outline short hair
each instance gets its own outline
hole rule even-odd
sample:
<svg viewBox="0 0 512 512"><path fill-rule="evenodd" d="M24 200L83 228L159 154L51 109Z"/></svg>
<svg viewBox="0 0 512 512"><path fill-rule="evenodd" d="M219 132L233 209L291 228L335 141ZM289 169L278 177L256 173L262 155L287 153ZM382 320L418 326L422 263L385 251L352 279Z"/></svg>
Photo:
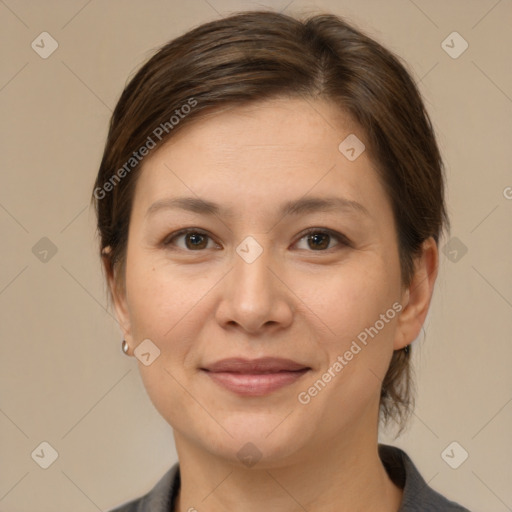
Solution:
<svg viewBox="0 0 512 512"><path fill-rule="evenodd" d="M153 151L185 127L225 107L240 106L269 99L298 98L327 100L361 127L366 148L390 200L396 225L402 283L408 287L414 272L414 259L421 251L422 242L432 236L437 244L442 230L448 223L444 197L444 169L431 122L415 83L398 57L340 17L330 14L317 14L301 20L291 16L269 11L247 11L198 26L161 47L140 69L127 84L114 110L92 198L96 211L101 253L109 270L115 270L116 280L123 290L129 222L137 177L140 173L142 148ZM414 401L409 350L395 350L381 387L380 417L386 424L391 417L403 428Z"/></svg>

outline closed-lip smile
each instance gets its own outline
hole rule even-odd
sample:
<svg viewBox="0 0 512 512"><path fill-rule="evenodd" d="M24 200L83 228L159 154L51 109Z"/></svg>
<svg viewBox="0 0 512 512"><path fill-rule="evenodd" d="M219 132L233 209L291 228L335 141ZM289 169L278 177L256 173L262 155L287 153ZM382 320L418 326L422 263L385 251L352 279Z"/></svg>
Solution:
<svg viewBox="0 0 512 512"><path fill-rule="evenodd" d="M296 381L312 368L290 359L270 357L257 358L259 359L231 358L220 360L201 368L208 376L223 387L239 395L246 396L262 396L268 394Z"/></svg>

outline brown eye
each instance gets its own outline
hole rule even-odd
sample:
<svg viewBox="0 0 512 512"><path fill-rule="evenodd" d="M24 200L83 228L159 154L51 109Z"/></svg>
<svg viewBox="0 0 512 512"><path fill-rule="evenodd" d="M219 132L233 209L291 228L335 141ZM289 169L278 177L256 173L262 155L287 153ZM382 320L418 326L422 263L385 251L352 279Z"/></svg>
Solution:
<svg viewBox="0 0 512 512"><path fill-rule="evenodd" d="M185 235L185 244L187 248L193 250L206 248L207 244L207 237L201 234L195 233L189 233Z"/></svg>
<svg viewBox="0 0 512 512"><path fill-rule="evenodd" d="M350 241L345 236L340 233L329 230L311 229L303 234L299 241L297 243L299 244L304 241L306 242L306 247L298 247L298 248L316 252L320 252L335 248L341 248L350 246ZM333 240L337 243L332 244Z"/></svg>
<svg viewBox="0 0 512 512"><path fill-rule="evenodd" d="M208 243L213 241L207 234L197 230L190 229L186 229L177 232L166 238L164 242L164 246L175 246L181 249L191 251L198 251L209 248ZM182 244L177 242L183 240Z"/></svg>
<svg viewBox="0 0 512 512"><path fill-rule="evenodd" d="M317 233L315 234L311 234L307 236L308 244L310 248L315 249L327 249L329 245L330 239L330 235L323 233Z"/></svg>

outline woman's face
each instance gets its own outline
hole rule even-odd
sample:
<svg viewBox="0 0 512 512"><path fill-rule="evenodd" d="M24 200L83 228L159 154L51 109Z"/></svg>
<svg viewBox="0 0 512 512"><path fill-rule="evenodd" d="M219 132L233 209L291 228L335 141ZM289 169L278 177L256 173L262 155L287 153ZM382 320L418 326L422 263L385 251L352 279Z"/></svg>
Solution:
<svg viewBox="0 0 512 512"><path fill-rule="evenodd" d="M181 439L201 450L237 462L252 451L270 465L323 450L333 437L352 443L355 436L375 435L381 384L394 350L403 346L399 311L407 297L401 282L396 230L390 203L366 150L351 162L353 141L342 153L338 145L352 133L365 143L364 133L329 104L317 101L282 99L227 110L189 126L144 161L133 202L126 259L126 294L116 296L116 310L131 350L148 338L161 354L148 366L139 361L141 375L152 402ZM282 372L261 377L262 368L246 369L244 375L206 370L226 358L256 359L265 357L290 359L307 371ZM155 355L144 355L142 361L152 361ZM190 228L189 235L176 232Z"/></svg>

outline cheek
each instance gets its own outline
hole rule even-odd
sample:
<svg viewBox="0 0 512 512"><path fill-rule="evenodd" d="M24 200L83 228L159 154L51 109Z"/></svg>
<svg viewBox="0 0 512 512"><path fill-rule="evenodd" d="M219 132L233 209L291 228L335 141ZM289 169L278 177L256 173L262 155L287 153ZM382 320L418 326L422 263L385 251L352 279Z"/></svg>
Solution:
<svg viewBox="0 0 512 512"><path fill-rule="evenodd" d="M128 268L126 277L128 301L133 332L138 339L148 338L158 340L163 340L172 335L176 328L187 315L194 313L194 305L198 304L204 293L201 283L194 280L187 280L175 269L171 268L169 264L163 264L158 261L152 261L147 256L138 258L137 263Z"/></svg>
<svg viewBox="0 0 512 512"><path fill-rule="evenodd" d="M398 299L400 294L399 268L397 263L393 263L377 258L373 254L356 257L348 264L313 276L307 275L298 276L294 281L294 290L314 315L319 328L322 335L318 342L331 344L339 341L346 342L348 338L353 338L366 328L372 326Z"/></svg>
<svg viewBox="0 0 512 512"><path fill-rule="evenodd" d="M195 403L184 390L189 386L183 374L186 370L188 356L196 347L194 341L199 339L202 326L198 318L204 315L201 308L205 305L201 300L205 293L204 286L185 278L167 265L156 262L143 263L140 259L138 263L127 269L126 284L132 331L135 345L146 339L153 341L160 351L160 355L148 367L139 361L138 365L141 377L148 395L155 407L170 424L178 424L186 403L186 410L194 412ZM196 414L202 414L197 409Z"/></svg>
<svg viewBox="0 0 512 512"><path fill-rule="evenodd" d="M126 279L126 286L133 341L135 347L148 338L154 343L159 351L158 356L148 367L138 360L139 371L149 397L158 411L173 409L173 405L178 406L181 388L177 382L181 380L174 370L172 362L182 363L191 345L184 336L182 331L193 297L187 297L186 292L174 281L170 279L170 273L161 272L158 267L151 262L145 262L134 258L131 266L127 266Z"/></svg>
<svg viewBox="0 0 512 512"><path fill-rule="evenodd" d="M363 403L362 397L378 393L392 354L400 292L399 265L385 260L359 258L358 263L328 274L320 279L316 275L314 291L308 293L311 283L304 282L296 294L307 298L306 302L310 310L316 313L314 334L317 347L326 353L328 362L320 372L324 375L330 390L325 396L332 393L338 396L336 400ZM336 377L331 379L325 372L330 368L330 376L335 373ZM333 365L335 361L339 363L334 369Z"/></svg>

